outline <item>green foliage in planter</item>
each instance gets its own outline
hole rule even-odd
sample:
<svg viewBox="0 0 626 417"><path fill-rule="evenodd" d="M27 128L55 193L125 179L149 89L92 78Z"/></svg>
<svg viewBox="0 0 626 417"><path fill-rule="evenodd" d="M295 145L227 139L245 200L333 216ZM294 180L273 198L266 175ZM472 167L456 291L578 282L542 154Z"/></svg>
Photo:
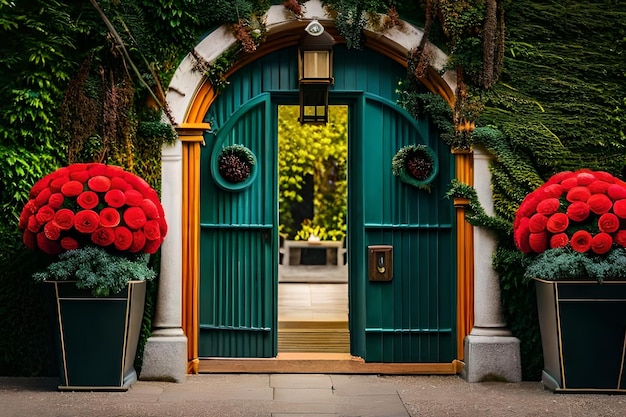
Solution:
<svg viewBox="0 0 626 417"><path fill-rule="evenodd" d="M569 247L562 247L547 250L530 259L526 259L524 277L529 280L536 278L547 280L596 280L600 283L605 280L626 278L626 248L614 248L604 256L592 255L575 251Z"/></svg>
<svg viewBox="0 0 626 417"><path fill-rule="evenodd" d="M152 280L155 276L155 272L148 267L149 255L144 253L128 256L121 254L112 254L100 247L89 246L65 252L60 254L57 261L50 264L45 270L32 274L35 281L57 280L64 281L76 281L77 288L90 290L95 297L104 296L117 293L124 289L129 281L136 280Z"/></svg>

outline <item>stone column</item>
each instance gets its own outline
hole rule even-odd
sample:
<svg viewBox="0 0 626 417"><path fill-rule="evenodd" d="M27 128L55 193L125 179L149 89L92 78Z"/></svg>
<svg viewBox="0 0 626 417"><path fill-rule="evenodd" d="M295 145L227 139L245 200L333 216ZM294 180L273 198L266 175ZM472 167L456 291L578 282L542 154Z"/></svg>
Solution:
<svg viewBox="0 0 626 417"><path fill-rule="evenodd" d="M180 256L182 237L182 144L178 140L175 145L163 147L162 156L162 195L168 197L162 202L168 224L168 232L161 248L161 263L155 316L153 323L153 333L146 343L140 379L145 380L160 380L178 382L185 382L187 370L187 339L182 330L182 260Z"/></svg>
<svg viewBox="0 0 626 417"><path fill-rule="evenodd" d="M496 240L491 231L481 227L474 227L474 266L474 326L464 343L464 354L465 364L461 375L469 382L477 382L491 380L503 380L511 382L521 382L521 363L519 342L506 327L502 311L499 277L492 267L492 257L496 247ZM491 176L489 170L490 156L485 149L477 146L474 150L474 187L481 205L489 216L494 214L491 187Z"/></svg>

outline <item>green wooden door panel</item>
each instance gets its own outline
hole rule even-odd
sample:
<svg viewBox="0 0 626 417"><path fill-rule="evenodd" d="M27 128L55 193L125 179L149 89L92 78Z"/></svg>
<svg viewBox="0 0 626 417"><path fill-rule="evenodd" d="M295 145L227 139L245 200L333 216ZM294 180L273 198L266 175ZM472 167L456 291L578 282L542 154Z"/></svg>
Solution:
<svg viewBox="0 0 626 417"><path fill-rule="evenodd" d="M275 173L275 141L272 129L270 94L262 94L245 103L225 121L221 128L208 138L207 145L201 152L201 204L200 271L201 275L200 292L200 313L199 356L204 357L210 356L227 357L272 357L276 355L276 341L275 324L276 320L277 228ZM219 149L232 144L241 144L247 147L256 155L258 175L249 187L239 191L226 191L217 186L210 168L212 160L219 154ZM226 107L230 105L226 97L215 105Z"/></svg>
<svg viewBox="0 0 626 417"><path fill-rule="evenodd" d="M450 153L425 121L419 123L389 100L365 93L359 107L362 115L357 122L359 134L351 145L352 152L359 152L357 158L352 158L350 216L351 311L365 316L354 317L351 323L352 353L372 362L450 362L456 357L455 342L455 247L452 203L443 197L454 172ZM430 193L405 184L392 174L391 165L392 158L401 147L415 143L425 143L434 150L440 160L440 173L434 182ZM367 246L381 244L394 246L394 276L392 282L368 282Z"/></svg>

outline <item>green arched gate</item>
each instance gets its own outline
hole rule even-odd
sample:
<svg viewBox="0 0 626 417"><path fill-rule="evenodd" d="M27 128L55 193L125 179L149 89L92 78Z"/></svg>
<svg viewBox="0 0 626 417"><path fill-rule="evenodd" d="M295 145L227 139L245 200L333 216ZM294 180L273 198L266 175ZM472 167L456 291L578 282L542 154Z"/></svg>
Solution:
<svg viewBox="0 0 626 417"><path fill-rule="evenodd" d="M334 65L335 84L330 96L331 103L349 105L348 237L351 353L371 362L414 362L447 363L456 358L456 249L452 202L443 196L454 173L453 159L428 120L417 121L395 104L397 82L405 78L405 68L371 51L353 51L339 45ZM297 100L297 65L295 48L288 48L260 59L240 70L229 79L230 84L212 106L205 118L212 126L201 155L200 317L199 357L274 357L277 353L277 281L278 255L277 104L295 104ZM439 163L439 173L431 185L431 192L407 185L392 174L391 161L401 147L416 143L425 143L436 153ZM240 189L232 189L216 175L216 159L223 146L241 144L249 148L257 158L253 178ZM369 282L367 248L371 245L393 245L393 279L389 282Z"/></svg>

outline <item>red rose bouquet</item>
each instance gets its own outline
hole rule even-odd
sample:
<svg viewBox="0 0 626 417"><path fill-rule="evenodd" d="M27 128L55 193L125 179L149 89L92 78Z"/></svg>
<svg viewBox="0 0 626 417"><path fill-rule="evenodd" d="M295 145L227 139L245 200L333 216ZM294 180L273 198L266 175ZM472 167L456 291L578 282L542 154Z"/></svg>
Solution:
<svg viewBox="0 0 626 417"><path fill-rule="evenodd" d="M626 203L626 183L606 172L586 170L580 170L575 172L564 172L554 175L543 185L526 196L520 205L515 217L513 227L513 236L516 247L525 254L530 255L531 262L527 268L526 275L539 275L548 279L583 278L594 278L600 280L621 272L616 268L626 269Z"/></svg>
<svg viewBox="0 0 626 417"><path fill-rule="evenodd" d="M48 254L56 255L66 251L93 245L105 248L115 252L142 253L153 254L159 248L167 232L167 225L158 195L143 179L118 167L95 163L80 163L61 168L44 177L33 186L30 192L30 199L22 210L18 226L23 233L23 242L32 250L38 249Z"/></svg>

